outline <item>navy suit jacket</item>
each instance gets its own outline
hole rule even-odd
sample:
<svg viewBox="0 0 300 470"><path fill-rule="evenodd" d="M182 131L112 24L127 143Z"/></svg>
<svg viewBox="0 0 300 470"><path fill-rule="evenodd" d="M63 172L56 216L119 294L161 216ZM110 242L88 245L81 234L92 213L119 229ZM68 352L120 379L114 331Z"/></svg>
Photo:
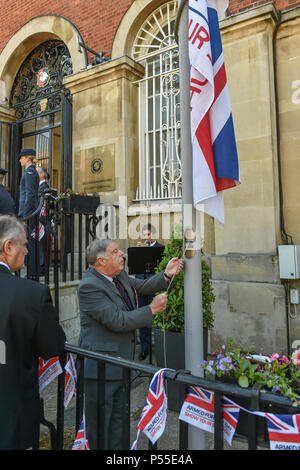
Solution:
<svg viewBox="0 0 300 470"><path fill-rule="evenodd" d="M15 202L9 193L4 187L1 183L0 185L0 214L15 214L16 212Z"/></svg>
<svg viewBox="0 0 300 470"><path fill-rule="evenodd" d="M57 322L49 287L14 275L4 266L0 264L0 339L5 345L5 361L0 366L0 450L23 450L33 445L39 437L40 406L38 376L38 358L48 359L63 353L66 337L61 327Z"/></svg>
<svg viewBox="0 0 300 470"><path fill-rule="evenodd" d="M18 213L19 217L26 218L30 215L37 209L39 201L38 197L39 181L39 177L34 164L28 166L25 170L20 182L20 190L19 209Z"/></svg>

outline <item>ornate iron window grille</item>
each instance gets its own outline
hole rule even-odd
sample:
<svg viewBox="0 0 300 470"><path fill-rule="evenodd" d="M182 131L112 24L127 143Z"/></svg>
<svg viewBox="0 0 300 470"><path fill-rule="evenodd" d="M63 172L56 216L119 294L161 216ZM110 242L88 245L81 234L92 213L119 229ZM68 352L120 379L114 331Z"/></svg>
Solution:
<svg viewBox="0 0 300 470"><path fill-rule="evenodd" d="M139 119L140 123L139 136L139 186L136 192L136 201L144 201L181 198L181 175L180 144L180 119L179 68L178 49L174 35L174 27L177 10L177 0L172 0L156 9L146 20L141 27L136 37L132 50L133 57L145 66L145 77L139 81Z"/></svg>

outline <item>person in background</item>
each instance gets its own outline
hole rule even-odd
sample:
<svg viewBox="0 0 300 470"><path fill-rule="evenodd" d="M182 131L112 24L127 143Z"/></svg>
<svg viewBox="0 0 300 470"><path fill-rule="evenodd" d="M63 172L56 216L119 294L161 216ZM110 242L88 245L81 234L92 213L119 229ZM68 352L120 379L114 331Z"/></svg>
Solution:
<svg viewBox="0 0 300 470"><path fill-rule="evenodd" d="M43 167L36 167L39 177L39 182L38 195L39 199L46 193L44 192L50 191L50 187L48 183L49 179L49 175L47 169ZM39 275L43 276L45 273L45 263L46 241L46 236L44 235L39 243L39 250L40 268ZM43 207L39 216L39 220L46 228L46 218L44 214Z"/></svg>
<svg viewBox="0 0 300 470"><path fill-rule="evenodd" d="M26 233L23 225L15 216L3 215L0 219L0 338L5 353L0 360L0 450L24 450L36 445L39 440L40 418L40 404L38 374L38 362L40 357L45 360L63 353L66 337L56 318L49 287L12 274L23 268L25 256L27 252L27 242Z"/></svg>
<svg viewBox="0 0 300 470"><path fill-rule="evenodd" d="M159 246L163 247L165 246L157 242L156 237L156 229L154 225L148 223L142 227L142 235L144 242L138 242L138 246L145 246L152 247ZM139 328L139 337L140 341L141 349L139 356L139 360L145 360L149 353L151 341L151 329L147 328ZM138 303L140 307L150 304L153 298L152 296L148 296L138 295ZM146 279L152 276L154 274L137 274L135 278L142 279Z"/></svg>
<svg viewBox="0 0 300 470"><path fill-rule="evenodd" d="M5 176L8 172L9 171L3 168L0 168L0 214L16 214L16 208L15 203L13 199L9 193L5 188L3 184L3 183Z"/></svg>
<svg viewBox="0 0 300 470"><path fill-rule="evenodd" d="M25 170L20 182L20 190L19 207L18 216L25 219L33 213L37 209L39 201L38 196L39 183L40 179L33 161L36 155L35 149L23 148L20 153L19 157L19 161L21 165Z"/></svg>
<svg viewBox="0 0 300 470"><path fill-rule="evenodd" d="M36 154L35 150L30 148L23 148L20 153L19 158L19 162L24 169L24 173L21 179L19 191L20 192L19 199L19 207L18 216L21 218L26 219L38 209L39 200L38 196L39 182L39 176L37 172L35 164L33 162L35 158ZM35 241L32 236L33 228L37 231L33 220L27 222L28 226L29 248L30 252L29 257L29 277L34 280L36 280L38 275L36 262L37 250Z"/></svg>
<svg viewBox="0 0 300 470"><path fill-rule="evenodd" d="M39 181L38 196L39 198L44 194L45 190L50 190L49 183L49 174L46 168L42 167L36 167L39 177Z"/></svg>

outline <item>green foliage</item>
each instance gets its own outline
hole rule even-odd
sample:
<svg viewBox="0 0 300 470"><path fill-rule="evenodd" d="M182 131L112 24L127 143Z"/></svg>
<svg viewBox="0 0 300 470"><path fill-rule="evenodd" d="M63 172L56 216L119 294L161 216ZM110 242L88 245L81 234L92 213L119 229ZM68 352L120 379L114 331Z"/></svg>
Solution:
<svg viewBox="0 0 300 470"><path fill-rule="evenodd" d="M184 274L182 270L179 274L175 275L172 282L172 286L168 294L168 301L166 310L162 313L156 315L153 324L154 328L184 333ZM202 293L203 327L205 328L212 329L214 320L211 306L215 298L209 275L209 268L206 262L202 258ZM164 271L169 261L174 257L182 257L183 250L182 245L182 240L175 237L174 233L173 233L168 244L165 246L164 255L156 270L156 272Z"/></svg>

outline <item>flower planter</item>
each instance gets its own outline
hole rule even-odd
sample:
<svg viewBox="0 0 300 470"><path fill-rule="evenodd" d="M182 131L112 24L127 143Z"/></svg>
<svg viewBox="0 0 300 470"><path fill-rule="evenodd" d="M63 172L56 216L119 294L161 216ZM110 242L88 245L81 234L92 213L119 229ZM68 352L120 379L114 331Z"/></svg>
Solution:
<svg viewBox="0 0 300 470"><path fill-rule="evenodd" d="M181 369L185 369L185 338L183 333L173 332L166 330L165 333L165 346L166 350L164 355L164 332L153 328L155 341L155 354L157 366L163 368L165 367L177 370ZM180 384L168 379L167 385L168 409L175 411L180 411L184 397L181 390ZM207 355L208 329L204 329L203 340L204 357L208 356Z"/></svg>
<svg viewBox="0 0 300 470"><path fill-rule="evenodd" d="M90 215L94 214L96 210L100 203L100 198L97 196L86 196L74 194L71 194L67 197L59 200L58 204L61 211L68 214L76 213Z"/></svg>

